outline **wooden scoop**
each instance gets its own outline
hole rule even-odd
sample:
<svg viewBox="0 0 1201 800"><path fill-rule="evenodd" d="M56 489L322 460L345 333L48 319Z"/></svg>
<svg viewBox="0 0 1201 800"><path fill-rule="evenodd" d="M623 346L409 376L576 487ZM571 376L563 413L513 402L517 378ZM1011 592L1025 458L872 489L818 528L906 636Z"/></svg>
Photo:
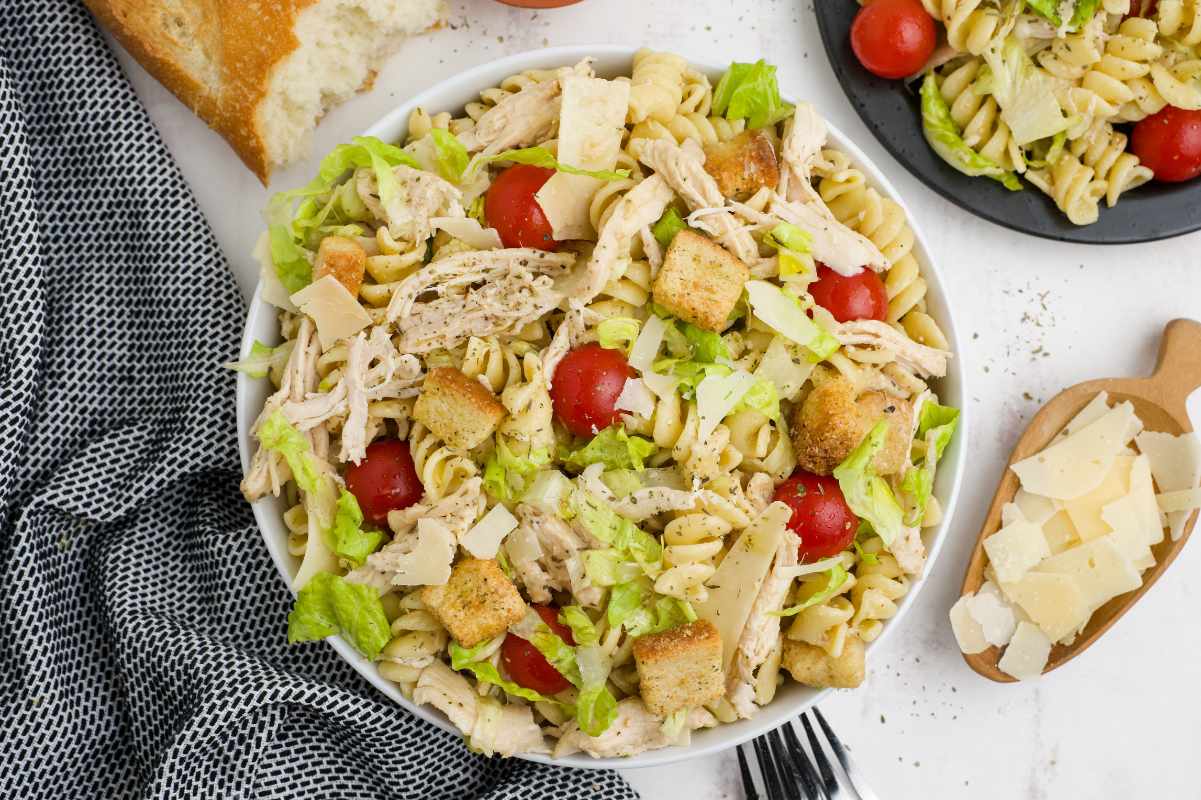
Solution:
<svg viewBox="0 0 1201 800"><path fill-rule="evenodd" d="M961 594L975 593L985 580L984 571L987 560L983 547L984 540L1000 528L1002 507L1011 501L1019 488L1019 479L1009 466L1043 449L1087 403L1104 390L1114 403L1130 400L1147 430L1178 434L1192 431L1185 403L1191 392L1201 386L1201 322L1177 318L1165 327L1154 373L1147 379L1101 379L1078 384L1058 394L1036 414L1013 450L999 487L993 499L966 571ZM1189 537L1197 520L1195 511L1188 521L1180 540L1172 541L1169 536L1151 549L1157 563L1144 573L1142 586L1138 590L1115 597L1096 611L1081 634L1068 646L1055 644L1043 674L1058 668L1086 650L1144 595L1174 560ZM969 666L982 676L998 682L1015 682L1014 678L997 668L1002 649L991 647L980 653L963 655Z"/></svg>

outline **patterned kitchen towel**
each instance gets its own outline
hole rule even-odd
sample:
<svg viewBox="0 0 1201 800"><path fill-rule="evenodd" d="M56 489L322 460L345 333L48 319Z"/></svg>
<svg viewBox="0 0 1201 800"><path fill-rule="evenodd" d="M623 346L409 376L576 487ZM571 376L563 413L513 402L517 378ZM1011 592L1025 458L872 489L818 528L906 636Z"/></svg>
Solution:
<svg viewBox="0 0 1201 800"><path fill-rule="evenodd" d="M235 282L192 196L90 16L73 0L21 0L0 13L0 611L0 758L0 798L156 798L635 798L633 791L614 773L569 770L521 761L490 760L470 754L460 740L410 715L374 690L325 645L287 646L284 620L292 599L273 569L239 493L232 376L217 366L235 353L244 312Z"/></svg>

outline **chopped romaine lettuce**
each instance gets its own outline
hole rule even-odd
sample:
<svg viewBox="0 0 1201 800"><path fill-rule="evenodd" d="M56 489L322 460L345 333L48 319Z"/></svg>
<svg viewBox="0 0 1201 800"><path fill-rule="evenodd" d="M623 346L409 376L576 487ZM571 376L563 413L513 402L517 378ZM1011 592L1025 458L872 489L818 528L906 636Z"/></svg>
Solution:
<svg viewBox="0 0 1201 800"><path fill-rule="evenodd" d="M569 478L557 470L544 470L538 472L521 497L522 502L526 503L538 508L547 513L554 515L559 513L574 488Z"/></svg>
<svg viewBox="0 0 1201 800"><path fill-rule="evenodd" d="M582 686L577 697L575 716L581 730L589 736L598 736L606 730L616 718L616 700L607 687L605 681Z"/></svg>
<svg viewBox="0 0 1201 800"><path fill-rule="evenodd" d="M822 589L798 604L781 610L769 613L776 616L792 616L810 607L823 603L832 597L841 589L848 579L849 575L843 564L839 563L832 566L827 572L828 576L826 586Z"/></svg>
<svg viewBox="0 0 1201 800"><path fill-rule="evenodd" d="M582 469L591 464L599 463L610 469L631 469L640 470L644 468L644 460L657 452L657 447L652 441L638 436L629 436L621 425L614 425L602 431L591 439L585 446L566 455L563 460L566 466L576 469Z"/></svg>
<svg viewBox="0 0 1201 800"><path fill-rule="evenodd" d="M433 143L436 163L440 174L447 180L456 183L460 181L469 162L469 158L466 148L455 136L448 131L434 127L429 134Z"/></svg>
<svg viewBox="0 0 1201 800"><path fill-rule="evenodd" d="M627 560L623 554L612 548L587 550L583 553L585 573L590 583L600 587L609 587L630 581L643 574L642 567L635 562Z"/></svg>
<svg viewBox="0 0 1201 800"><path fill-rule="evenodd" d="M534 702L546 701L550 699L535 691L526 688L503 678L493 664L481 658L482 653L488 650L495 651L496 640L488 640L469 649L452 640L448 649L452 668L459 671L465 670L471 673L481 682L498 686L508 694Z"/></svg>
<svg viewBox="0 0 1201 800"><path fill-rule="evenodd" d="M994 42L982 55L991 70L991 92L1001 110L1000 115L1009 128L1015 142L1020 146L1051 137L1067 129L1069 124L1056 97L1054 78L1036 65L1019 42L1007 39L1002 42Z"/></svg>
<svg viewBox="0 0 1201 800"><path fill-rule="evenodd" d="M472 172L485 164L497 162L509 162L537 166L575 175L584 175L606 181L620 180L629 177L629 169L607 170L586 170L560 163L551 151L543 147L530 147L521 149L507 150L494 155L476 158L468 169L468 178L472 177Z"/></svg>
<svg viewBox="0 0 1201 800"><path fill-rule="evenodd" d="M549 462L549 454L541 449L533 451L526 457L515 455L503 441L498 441L494 451L485 464L484 475L484 488L489 495L503 502L509 502L521 496L526 490L528 478Z"/></svg>
<svg viewBox="0 0 1201 800"><path fill-rule="evenodd" d="M1072 12L1067 28L1070 31L1077 31L1089 22L1095 15L1100 5L1100 0L1075 0L1074 4L1070 4ZM1026 6L1032 11L1058 27L1064 24L1060 13L1065 3L1060 0L1026 0Z"/></svg>
<svg viewBox="0 0 1201 800"><path fill-rule="evenodd" d="M271 368L285 365L291 353L294 342L290 340L276 347L272 347L255 340L247 358L236 362L226 362L222 367L242 372L252 378L261 378L266 377Z"/></svg>
<svg viewBox="0 0 1201 800"><path fill-rule="evenodd" d="M612 589L606 612L607 620L610 628L621 626L634 614L643 608L644 600L652 592L650 580L644 576L639 576L632 580L615 585Z"/></svg>
<svg viewBox="0 0 1201 800"><path fill-rule="evenodd" d="M317 573L301 590L289 618L289 643L322 639L339 632L344 635L357 650L370 660L374 660L392 636L377 590L370 586L351 582L331 573Z"/></svg>
<svg viewBox="0 0 1201 800"><path fill-rule="evenodd" d="M792 115L795 108L781 99L776 75L776 67L761 59L756 64L733 62L714 90L713 103L713 113L731 120L746 119L748 127L754 129L774 124Z"/></svg>
<svg viewBox="0 0 1201 800"><path fill-rule="evenodd" d="M779 398L775 384L771 380L758 379L744 395L735 409L751 409L759 411L772 420L778 422L780 418L780 411Z"/></svg>
<svg viewBox="0 0 1201 800"><path fill-rule="evenodd" d="M920 89L923 133L927 141L936 154L956 170L970 176L985 176L996 180L1013 192L1023 189L1016 175L968 147L950 114L949 108L939 89L933 72L926 74Z"/></svg>
<svg viewBox="0 0 1201 800"><path fill-rule="evenodd" d="M383 534L376 530L365 531L361 527L363 516L356 497L343 488L337 502L333 525L330 535L330 545L335 554L345 559L356 567L362 565L368 555L374 552L382 542Z"/></svg>
<svg viewBox="0 0 1201 800"><path fill-rule="evenodd" d="M628 354L639 336L640 324L638 320L626 317L617 317L603 320L597 327L598 343L605 348L622 350Z"/></svg>
<svg viewBox="0 0 1201 800"><path fill-rule="evenodd" d="M919 525L924 517L932 491L937 464L953 435L959 415L958 409L929 401L923 405L919 420L918 437L925 440L925 452L920 464L909 469L904 476L900 488L914 500L905 524L913 526Z"/></svg>
<svg viewBox="0 0 1201 800"><path fill-rule="evenodd" d="M259 427L257 436L262 446L281 455L286 461L299 488L307 494L316 494L318 487L320 468L312 451L308 437L287 421L282 410L276 409Z"/></svg>
<svg viewBox="0 0 1201 800"><path fill-rule="evenodd" d="M494 652L498 645L497 638L501 638L507 635L502 633L499 637L483 641L470 648L463 646L456 641L451 641L448 648L448 652L451 657L451 665L453 669L460 670L469 664L482 660L486 652Z"/></svg>
<svg viewBox="0 0 1201 800"><path fill-rule="evenodd" d="M750 280L745 285L749 304L752 312L758 319L781 335L808 349L819 361L827 358L839 348L838 340L808 317L798 301L779 287L767 281Z"/></svg>
<svg viewBox="0 0 1201 800"><path fill-rule="evenodd" d="M729 349L720 334L700 328L687 322L680 322L680 328L687 342L694 361L711 363L717 362L719 358L729 359Z"/></svg>
<svg viewBox="0 0 1201 800"><path fill-rule="evenodd" d="M662 548L657 539L639 528L631 521L619 515L606 503L581 489L577 489L572 496L572 508L580 524L596 539L612 547L621 554L630 556L641 565L658 564L662 555Z"/></svg>
<svg viewBox="0 0 1201 800"><path fill-rule="evenodd" d="M599 634L593 622L580 606L570 605L562 608L558 619L571 629L573 638L577 646L585 646L596 645L599 641Z"/></svg>
<svg viewBox="0 0 1201 800"><path fill-rule="evenodd" d="M872 467L872 460L884 445L889 429L888 421L883 419L876 423L864 439L833 472L848 505L857 516L869 522L886 547L902 535L904 526L903 512L887 482L882 478L876 475Z"/></svg>
<svg viewBox="0 0 1201 800"><path fill-rule="evenodd" d="M663 248L668 248L677 234L688 227L674 206L668 208L661 217L652 227L651 231L655 238Z"/></svg>

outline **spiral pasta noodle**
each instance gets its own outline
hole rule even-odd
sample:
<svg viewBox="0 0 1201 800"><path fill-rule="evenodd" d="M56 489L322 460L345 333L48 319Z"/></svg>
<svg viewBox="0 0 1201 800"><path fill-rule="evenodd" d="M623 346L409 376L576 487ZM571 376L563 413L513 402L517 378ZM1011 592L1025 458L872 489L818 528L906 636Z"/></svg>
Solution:
<svg viewBox="0 0 1201 800"><path fill-rule="evenodd" d="M993 40L1004 33L1005 21L998 10L990 6L983 0L922 0L927 11L934 17L943 21L947 30L948 43L955 49L977 55L981 54Z"/></svg>
<svg viewBox="0 0 1201 800"><path fill-rule="evenodd" d="M1158 28L1154 21L1142 18L1133 17L1122 22L1116 34L1107 41L1103 57L1085 73L1081 80L1081 87L1095 94L1111 106L1119 109L1136 100L1136 94L1129 82L1147 75L1151 69L1151 63L1161 56L1164 48L1155 41Z"/></svg>
<svg viewBox="0 0 1201 800"><path fill-rule="evenodd" d="M410 697L422 670L442 654L449 640L449 635L440 623L424 606L420 599L420 591L411 591L397 603L398 616L391 622L392 637L382 650L378 667L382 677L398 684L405 696Z"/></svg>
<svg viewBox="0 0 1201 800"><path fill-rule="evenodd" d="M647 307L650 299L653 279L649 262L644 259L620 259L617 273L605 287L596 300L587 307L603 319L622 317L645 319L648 313Z"/></svg>
<svg viewBox="0 0 1201 800"><path fill-rule="evenodd" d="M741 455L741 469L766 473L776 481L782 481L796 469L796 459L788 432L782 420L778 423L774 422L761 412L753 409L744 409L733 414L723 422L729 430L732 445Z"/></svg>
<svg viewBox="0 0 1201 800"><path fill-rule="evenodd" d="M972 59L944 74L940 86L941 93L949 105L952 118L961 131L965 144L1006 169L1025 170L1025 160L1021 148L1017 146L1007 125L1001 120L1000 111L995 97L979 89L978 80L983 62L979 59Z"/></svg>
<svg viewBox="0 0 1201 800"><path fill-rule="evenodd" d="M1029 180L1052 198L1056 204L1074 224L1081 225L1090 224L1099 218L1099 199L1106 195L1107 187L1103 180L1097 180L1095 170L1084 165L1076 155L1068 152L1062 154L1048 170L1032 170L1027 173Z"/></svg>
<svg viewBox="0 0 1201 800"><path fill-rule="evenodd" d="M480 379L494 394L499 394L508 387L521 381L522 376L520 356L513 345L503 345L496 336L484 338L471 337L468 341L465 353L460 367L461 371L469 377Z"/></svg>
<svg viewBox="0 0 1201 800"><path fill-rule="evenodd" d="M419 478L424 486L426 495L432 502L441 499L453 493L468 479L478 474L479 470L472 458L457 453L442 443L440 439L420 423L414 423L410 431L408 440L410 452Z"/></svg>
<svg viewBox="0 0 1201 800"><path fill-rule="evenodd" d="M682 57L671 53L657 52L644 48L634 54L630 83L628 122L639 123L649 119L664 123L668 122L675 115L682 101L688 64Z"/></svg>
<svg viewBox="0 0 1201 800"><path fill-rule="evenodd" d="M1106 202L1109 207L1113 207L1122 193L1150 181L1153 176L1152 171L1141 164L1137 156L1126 151L1127 135L1115 131L1110 123L1098 120L1079 138L1071 142L1070 150L1084 165L1093 169L1098 179L1106 183Z"/></svg>
<svg viewBox="0 0 1201 800"><path fill-rule="evenodd" d="M855 582L850 591L850 598L855 611L849 625L863 642L874 641L881 634L885 621L895 616L898 610L897 602L908 593L908 581L893 555L885 551L878 537L873 537L862 546L863 553L854 570Z"/></svg>
<svg viewBox="0 0 1201 800"><path fill-rule="evenodd" d="M1157 23L1160 34L1187 46L1195 46L1201 43L1201 14L1197 0L1159 0L1157 7Z"/></svg>
<svg viewBox="0 0 1201 800"><path fill-rule="evenodd" d="M732 530L730 523L719 517L704 513L682 515L672 520L666 525L663 534L664 544L663 559L666 569L654 582L655 590L664 595L690 601L703 602L709 596L704 582L716 571L714 559L722 549L724 536Z"/></svg>
<svg viewBox="0 0 1201 800"><path fill-rule="evenodd" d="M741 119L733 121L717 116L707 116L694 112L677 114L664 122L658 120L650 119L635 125L630 134L631 148L637 150L636 142L642 140L672 140L679 144L690 139L704 146L730 140L746 129L746 121Z"/></svg>

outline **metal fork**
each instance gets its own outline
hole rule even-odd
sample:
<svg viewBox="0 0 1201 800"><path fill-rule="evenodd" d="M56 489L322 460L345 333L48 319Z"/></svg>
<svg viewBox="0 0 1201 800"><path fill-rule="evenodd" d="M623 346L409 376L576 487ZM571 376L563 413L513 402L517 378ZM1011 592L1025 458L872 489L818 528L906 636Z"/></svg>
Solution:
<svg viewBox="0 0 1201 800"><path fill-rule="evenodd" d="M757 800L761 798L743 748L753 747L766 800L878 800L878 796L867 787L860 772L855 768L843 746L819 710L814 708L799 717L809 744L809 753L805 750L791 722L736 749L746 800ZM808 714L812 716L824 735L826 747L815 731ZM826 751L828 746L841 770L836 769Z"/></svg>

